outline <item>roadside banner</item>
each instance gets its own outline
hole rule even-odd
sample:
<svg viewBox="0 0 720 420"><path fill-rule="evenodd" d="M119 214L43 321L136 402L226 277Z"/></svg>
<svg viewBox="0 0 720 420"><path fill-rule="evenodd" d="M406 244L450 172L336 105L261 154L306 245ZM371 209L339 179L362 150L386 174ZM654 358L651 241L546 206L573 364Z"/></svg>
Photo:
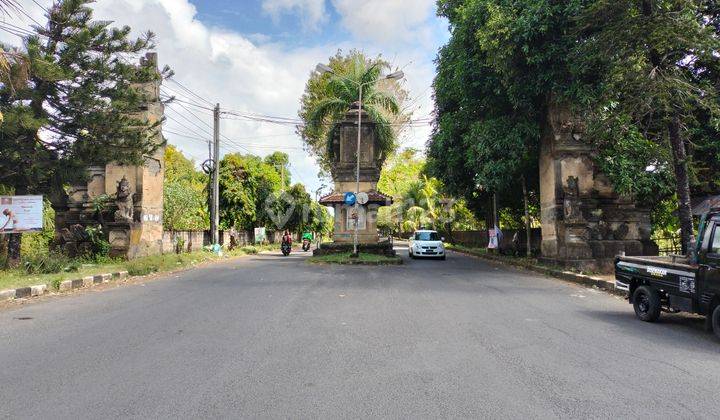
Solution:
<svg viewBox="0 0 720 420"><path fill-rule="evenodd" d="M498 247L498 241L497 228L493 228L493 229L488 230L488 239L489 237L487 249L497 249Z"/></svg>
<svg viewBox="0 0 720 420"><path fill-rule="evenodd" d="M264 227L257 227L259 228L254 228L254 243L257 244L263 243L267 241L266 228Z"/></svg>
<svg viewBox="0 0 720 420"><path fill-rule="evenodd" d="M43 227L43 196L39 195L28 195L26 196L0 196L0 233L15 233L34 232L41 231Z"/></svg>

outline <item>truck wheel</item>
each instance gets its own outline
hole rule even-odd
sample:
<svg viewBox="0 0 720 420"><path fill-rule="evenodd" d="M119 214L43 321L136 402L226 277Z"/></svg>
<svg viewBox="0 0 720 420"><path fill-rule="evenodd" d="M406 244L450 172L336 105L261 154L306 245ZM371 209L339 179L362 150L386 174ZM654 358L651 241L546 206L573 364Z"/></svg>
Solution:
<svg viewBox="0 0 720 420"><path fill-rule="evenodd" d="M720 305L717 305L712 313L712 324L713 330L716 336L716 337L720 338Z"/></svg>
<svg viewBox="0 0 720 420"><path fill-rule="evenodd" d="M640 286L635 291L633 295L633 304L636 315L640 320L647 322L654 322L659 319L661 311L661 306L660 297L658 293L647 286Z"/></svg>

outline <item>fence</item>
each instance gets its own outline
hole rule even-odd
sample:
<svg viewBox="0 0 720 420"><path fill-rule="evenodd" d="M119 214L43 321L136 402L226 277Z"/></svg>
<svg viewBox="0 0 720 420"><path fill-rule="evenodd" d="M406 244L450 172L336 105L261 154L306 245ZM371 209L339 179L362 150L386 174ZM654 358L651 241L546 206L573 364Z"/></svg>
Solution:
<svg viewBox="0 0 720 420"><path fill-rule="evenodd" d="M177 251L178 244L181 244L184 252L192 252L201 250L204 244L204 231L164 231L162 237L162 253L172 253Z"/></svg>
<svg viewBox="0 0 720 420"><path fill-rule="evenodd" d="M663 256L672 255L678 255L682 254L682 242L680 236L669 236L665 237L653 238L653 239L658 246L659 251L659 255Z"/></svg>
<svg viewBox="0 0 720 420"><path fill-rule="evenodd" d="M202 250L203 246L207 246L211 244L211 236L209 231L164 231L162 237L162 254L177 252L177 245L181 243L183 252L192 252ZM254 244L254 231L219 231L219 244L225 248L236 247L240 247ZM266 231L267 242L273 244L281 242L283 232L279 231ZM295 232L292 237L299 241L301 235Z"/></svg>
<svg viewBox="0 0 720 420"><path fill-rule="evenodd" d="M487 247L489 240L489 233L485 230L475 230L473 231L463 231L441 232L440 234L449 242L469 247L483 248ZM506 250L514 250L523 253L526 251L526 231L524 230L503 230L500 242L501 249ZM531 249L533 253L539 253L542 239L540 228L531 229ZM518 233L518 245L513 244L513 238L516 232Z"/></svg>

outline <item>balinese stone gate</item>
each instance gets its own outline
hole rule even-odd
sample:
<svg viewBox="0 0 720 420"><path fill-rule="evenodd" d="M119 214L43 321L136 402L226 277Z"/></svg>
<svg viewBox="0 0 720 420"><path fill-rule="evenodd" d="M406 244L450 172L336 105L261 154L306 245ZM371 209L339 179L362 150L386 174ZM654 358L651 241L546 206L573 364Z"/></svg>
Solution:
<svg viewBox="0 0 720 420"><path fill-rule="evenodd" d="M540 182L542 241L542 256L545 261L574 268L599 271L612 271L614 257L623 252L629 255L648 255L657 254L657 247L650 239L651 230L649 209L636 205L632 197L622 197L615 193L607 178L595 166L593 157L594 149L583 139L584 125L569 112L568 108L556 105L549 109L548 120L543 129L540 152Z"/></svg>
<svg viewBox="0 0 720 420"><path fill-rule="evenodd" d="M377 191L377 183L380 177L380 171L385 158L380 151L374 123L364 110L359 110L356 102L340 122L335 125L329 150L331 157L331 168L334 184L334 192L319 199L320 204L334 207L335 221L333 240L336 244L353 244L355 207L343 205L344 192L356 192L356 165L358 112L361 112L362 126L360 153L360 192L367 192L369 200L366 204L359 206L357 218L359 223L358 242L365 245L378 243L379 237L377 226L377 209L381 206L392 204L392 199Z"/></svg>
<svg viewBox="0 0 720 420"><path fill-rule="evenodd" d="M162 253L163 223L164 145L157 149L154 155L147 157L143 166L129 166L112 163L88 168L90 177L87 183L71 187L63 203L57 206L56 226L65 250L71 254L82 251L81 247L87 246L84 226L98 224L98 217L94 208L94 203L99 197L106 195L110 197L104 216L104 222L111 246L111 255L132 258ZM153 123L162 120L164 113L164 106L160 99L161 78L159 80L145 84L140 87L147 97L147 101L138 112L139 117ZM148 53L141 61L141 66L151 66L157 71L157 53ZM153 136L158 144L165 144L159 129Z"/></svg>

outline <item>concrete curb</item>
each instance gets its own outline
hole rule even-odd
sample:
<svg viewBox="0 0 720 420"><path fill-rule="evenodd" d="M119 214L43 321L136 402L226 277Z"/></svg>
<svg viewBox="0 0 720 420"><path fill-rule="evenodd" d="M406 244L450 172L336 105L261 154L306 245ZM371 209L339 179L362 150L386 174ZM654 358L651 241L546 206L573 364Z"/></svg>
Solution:
<svg viewBox="0 0 720 420"><path fill-rule="evenodd" d="M493 255L474 253L462 250L454 249L450 249L451 251L490 261L513 266L570 282L597 288L618 296L625 296L626 292L616 289L614 283L600 278L564 270L556 269L525 262L513 261L505 257Z"/></svg>
<svg viewBox="0 0 720 420"><path fill-rule="evenodd" d="M91 287L97 284L106 283L113 280L123 279L129 276L127 271L101 274L70 280L66 280L60 283L58 289L59 292L67 292L75 289ZM0 301L6 300L26 298L40 296L47 293L51 290L47 284L4 290L0 291Z"/></svg>

